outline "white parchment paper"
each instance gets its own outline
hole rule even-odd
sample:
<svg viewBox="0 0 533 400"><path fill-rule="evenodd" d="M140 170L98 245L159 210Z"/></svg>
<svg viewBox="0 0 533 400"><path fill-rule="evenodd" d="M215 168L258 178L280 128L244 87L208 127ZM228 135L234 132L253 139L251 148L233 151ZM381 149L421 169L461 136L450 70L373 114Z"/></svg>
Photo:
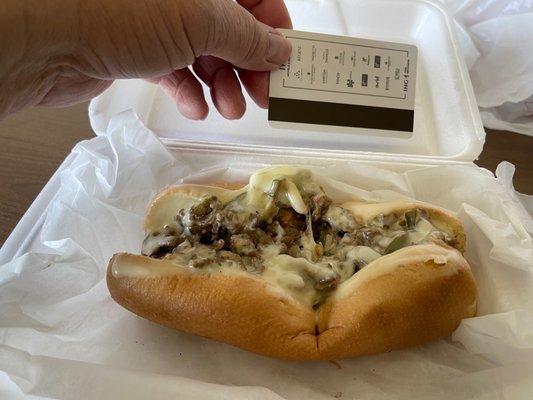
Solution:
<svg viewBox="0 0 533 400"><path fill-rule="evenodd" d="M259 157L244 159L225 153L200 158L180 149L168 150L131 112L115 117L104 134L77 145L54 179L53 191L42 192L48 204L28 214L14 232L15 237L29 239L15 243L8 241L0 253L5 263L0 266L0 399L67 399L393 399L432 398L525 399L533 394L533 267L532 219L528 214L533 198L516 194L512 188L512 165L502 164L497 177L470 164L420 167L391 164L379 167L367 162L328 162L315 167L312 159L305 161L313 170L337 180L324 182L332 188L346 184L360 187L354 192L363 197L386 199L408 197L431 202L456 212L465 225L468 236L467 256L479 285L479 317L465 320L451 338L401 351L334 362L289 362L265 358L227 345L160 327L125 311L110 299L104 278L108 260L115 251L139 252L143 238L142 221L145 208L153 195L164 186L184 180L207 181L218 179L243 181L255 169L267 164Z"/></svg>
<svg viewBox="0 0 533 400"><path fill-rule="evenodd" d="M529 0L440 0L447 5L452 15L457 34L469 71L484 127L512 131L533 136L533 53L530 45L533 39L533 2Z"/></svg>

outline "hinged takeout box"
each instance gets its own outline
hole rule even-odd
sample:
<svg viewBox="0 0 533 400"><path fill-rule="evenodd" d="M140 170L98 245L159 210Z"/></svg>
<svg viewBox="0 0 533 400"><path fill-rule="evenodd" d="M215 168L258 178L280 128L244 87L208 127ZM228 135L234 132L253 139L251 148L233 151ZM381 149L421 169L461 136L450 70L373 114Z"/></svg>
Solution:
<svg viewBox="0 0 533 400"><path fill-rule="evenodd" d="M533 221L514 193L506 165L501 166L499 178L472 163L482 150L484 135L466 68L454 33L453 21L438 0L286 0L296 29L413 44L419 49L414 131L410 138L325 132L270 129L266 110L260 110L248 99L248 111L241 121L225 121L213 109L206 121L194 122L181 117L173 103L155 86L142 81L119 81L91 103L89 113L97 138L79 144L59 169L0 251L0 312L0 377L0 392L18 398L28 393L49 398L207 398L316 399L339 398L527 398L533 391L530 373L533 367L533 246L531 235ZM424 346L368 357L320 363L285 362L262 357L222 344L159 327L128 313L109 298L103 275L110 256L117 251L138 252L143 238L142 217L150 198L163 186L182 181L245 180L256 168L278 163L303 165L360 188L362 197L381 199L413 197L454 211L467 228L467 256L479 286L479 316L463 322L453 336Z"/></svg>
<svg viewBox="0 0 533 400"><path fill-rule="evenodd" d="M419 54L416 88L414 133L410 138L379 136L369 130L367 135L326 132L271 129L267 121L267 111L259 109L248 97L248 111L240 121L228 121L221 118L213 108L207 119L201 123L185 119L176 110L175 104L153 85L140 82L122 81L91 103L91 121L96 132L105 130L112 115L123 110L134 109L146 126L157 134L171 147L201 144L207 151L210 146L219 150L241 152L261 151L265 153L281 152L286 156L293 154L313 156L328 154L332 159L340 157L349 159L394 161L432 165L445 163L472 162L481 152L485 135L462 54L454 35L453 21L436 2L402 1L379 1L300 1L288 2L295 29L412 44L417 46Z"/></svg>

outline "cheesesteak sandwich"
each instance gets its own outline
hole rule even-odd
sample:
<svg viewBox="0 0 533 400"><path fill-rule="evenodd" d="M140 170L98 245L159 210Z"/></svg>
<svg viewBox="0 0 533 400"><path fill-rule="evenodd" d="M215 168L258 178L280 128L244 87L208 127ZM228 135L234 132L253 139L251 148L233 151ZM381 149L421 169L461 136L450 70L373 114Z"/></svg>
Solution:
<svg viewBox="0 0 533 400"><path fill-rule="evenodd" d="M335 359L383 352L426 343L451 334L463 319L475 315L477 290L469 265L463 256L465 249L465 234L461 223L445 210L419 202L401 201L376 203L356 199L339 204L324 191L313 174L302 168L279 166L256 171L246 186L237 189L217 186L183 185L166 188L152 200L145 219L146 238L142 246L142 255L119 253L112 258L108 266L107 283L114 300L137 315L171 328L206 337L271 357L299 360Z"/></svg>

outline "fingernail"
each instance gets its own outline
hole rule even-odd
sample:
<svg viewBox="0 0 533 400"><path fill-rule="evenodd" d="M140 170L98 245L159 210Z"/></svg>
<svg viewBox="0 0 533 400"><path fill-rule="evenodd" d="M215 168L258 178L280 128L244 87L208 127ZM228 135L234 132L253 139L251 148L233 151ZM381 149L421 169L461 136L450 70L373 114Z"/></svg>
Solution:
<svg viewBox="0 0 533 400"><path fill-rule="evenodd" d="M269 43L267 51L267 62L275 64L280 65L287 61L291 53L292 47L291 43L287 39L277 32L273 31L274 32L269 32Z"/></svg>

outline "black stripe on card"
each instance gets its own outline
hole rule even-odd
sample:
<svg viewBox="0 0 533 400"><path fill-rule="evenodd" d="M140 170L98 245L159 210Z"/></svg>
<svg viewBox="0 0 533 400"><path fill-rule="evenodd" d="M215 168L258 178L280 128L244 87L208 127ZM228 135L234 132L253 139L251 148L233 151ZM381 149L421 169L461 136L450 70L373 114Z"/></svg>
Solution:
<svg viewBox="0 0 533 400"><path fill-rule="evenodd" d="M269 102L268 120L274 121L350 127L398 131L412 132L414 121L414 110L408 110L338 103L334 103L270 97Z"/></svg>

